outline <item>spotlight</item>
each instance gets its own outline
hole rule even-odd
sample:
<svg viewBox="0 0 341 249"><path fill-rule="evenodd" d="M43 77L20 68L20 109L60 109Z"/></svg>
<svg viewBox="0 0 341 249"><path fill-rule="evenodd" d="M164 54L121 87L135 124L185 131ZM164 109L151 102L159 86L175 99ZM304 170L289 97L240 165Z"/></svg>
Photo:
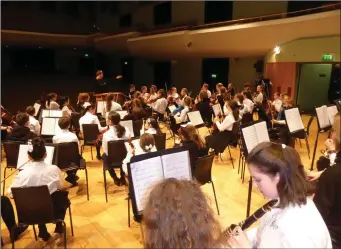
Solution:
<svg viewBox="0 0 341 249"><path fill-rule="evenodd" d="M277 54L281 53L280 52L280 50L279 46L276 46L274 49L274 53Z"/></svg>

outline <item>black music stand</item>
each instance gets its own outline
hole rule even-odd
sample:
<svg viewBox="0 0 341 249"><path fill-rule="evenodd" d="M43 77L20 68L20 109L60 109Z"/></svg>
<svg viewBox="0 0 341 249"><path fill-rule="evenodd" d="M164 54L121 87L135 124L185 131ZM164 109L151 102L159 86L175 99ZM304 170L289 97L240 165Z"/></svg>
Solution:
<svg viewBox="0 0 341 249"><path fill-rule="evenodd" d="M338 99L334 101L334 102L337 107L339 112L341 112L341 99Z"/></svg>

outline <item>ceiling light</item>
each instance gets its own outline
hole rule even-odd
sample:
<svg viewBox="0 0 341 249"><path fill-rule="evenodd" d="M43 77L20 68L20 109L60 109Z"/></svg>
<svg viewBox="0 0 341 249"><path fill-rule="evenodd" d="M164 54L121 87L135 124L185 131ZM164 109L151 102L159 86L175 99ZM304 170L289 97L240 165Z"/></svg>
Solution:
<svg viewBox="0 0 341 249"><path fill-rule="evenodd" d="M281 53L280 52L280 47L278 46L277 45L274 49L274 53L277 54Z"/></svg>

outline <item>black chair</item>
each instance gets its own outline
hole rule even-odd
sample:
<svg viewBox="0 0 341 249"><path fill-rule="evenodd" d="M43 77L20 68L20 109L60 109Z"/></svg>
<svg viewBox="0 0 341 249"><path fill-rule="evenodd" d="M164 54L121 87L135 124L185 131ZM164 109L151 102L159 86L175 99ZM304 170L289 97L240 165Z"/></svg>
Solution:
<svg viewBox="0 0 341 249"><path fill-rule="evenodd" d="M241 122L243 124L248 123L253 121L253 114L251 113L244 113L242 117Z"/></svg>
<svg viewBox="0 0 341 249"><path fill-rule="evenodd" d="M141 130L143 126L143 120L141 119L142 120L137 120L133 121L133 127L134 137L140 137Z"/></svg>
<svg viewBox="0 0 341 249"><path fill-rule="evenodd" d="M12 188L12 192L16 207L18 219L18 225L32 225L33 227L35 238L37 240L36 230L34 225L40 224L55 223L60 222L63 224L64 232L64 248L66 248L66 225L64 220L60 220L56 219L54 213L54 209L52 199L47 186L43 186L32 187L18 188ZM71 209L71 205L68 207L69 211L71 231L72 236L74 236L72 218ZM12 248L14 248L14 241L12 238ZM14 231L11 233L14 234Z"/></svg>
<svg viewBox="0 0 341 249"><path fill-rule="evenodd" d="M20 146L20 144L23 144L23 142L5 141L2 142L4 149L6 160L6 166L4 169L3 191L2 194L4 195L5 192L6 174L7 169L16 169L18 161L19 152Z"/></svg>
<svg viewBox="0 0 341 249"><path fill-rule="evenodd" d="M96 140L99 133L98 126L97 124L82 124L83 134L84 142L82 146L81 147L81 156L82 154L85 146L90 146L91 150L91 155L93 161L93 156L92 147L95 146L95 140Z"/></svg>
<svg viewBox="0 0 341 249"><path fill-rule="evenodd" d="M291 134L292 137L300 140L303 139L305 140L306 144L306 146L308 154L308 158L310 159L310 148L309 144L308 139L310 128L311 125L314 118L314 116L311 116L307 124L307 126L305 130L302 130Z"/></svg>
<svg viewBox="0 0 341 249"><path fill-rule="evenodd" d="M193 176L197 181L199 184L204 185L211 182L214 195L217 211L218 215L220 215L215 189L214 184L212 180L212 168L214 157L214 155L206 155L208 156L200 157L198 158L194 172Z"/></svg>
<svg viewBox="0 0 341 249"><path fill-rule="evenodd" d="M79 154L79 150L78 143L76 142L70 142L68 143L62 143L56 144L56 158L55 163L61 170L61 171L65 172L73 170L85 170L86 182L87 200L89 200L88 176L88 174L85 161Z"/></svg>
<svg viewBox="0 0 341 249"><path fill-rule="evenodd" d="M159 134L153 134L153 135L155 142L155 146L158 151L161 150L167 149L166 148L166 133L163 133Z"/></svg>
<svg viewBox="0 0 341 249"><path fill-rule="evenodd" d="M108 143L108 147L107 164L109 165L103 165L103 172L104 182L105 194L106 202L108 202L107 194L107 190L106 171L110 168L117 168L122 169L122 165L123 161L126 157L127 153L127 151L124 140L118 140L114 141L109 141ZM105 163L103 160L103 164Z"/></svg>

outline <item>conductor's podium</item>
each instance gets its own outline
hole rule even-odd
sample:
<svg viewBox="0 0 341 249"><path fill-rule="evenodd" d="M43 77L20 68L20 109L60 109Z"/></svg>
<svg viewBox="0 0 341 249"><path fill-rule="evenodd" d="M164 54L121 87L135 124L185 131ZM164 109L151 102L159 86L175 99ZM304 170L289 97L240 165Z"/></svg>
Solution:
<svg viewBox="0 0 341 249"><path fill-rule="evenodd" d="M114 98L113 100L118 103L122 106L123 106L124 102L125 104L126 99L125 95L121 92L109 92L113 94L114 94ZM96 102L99 101L104 101L106 100L106 96L110 93L101 93L97 94L94 94L95 98L96 98Z"/></svg>

